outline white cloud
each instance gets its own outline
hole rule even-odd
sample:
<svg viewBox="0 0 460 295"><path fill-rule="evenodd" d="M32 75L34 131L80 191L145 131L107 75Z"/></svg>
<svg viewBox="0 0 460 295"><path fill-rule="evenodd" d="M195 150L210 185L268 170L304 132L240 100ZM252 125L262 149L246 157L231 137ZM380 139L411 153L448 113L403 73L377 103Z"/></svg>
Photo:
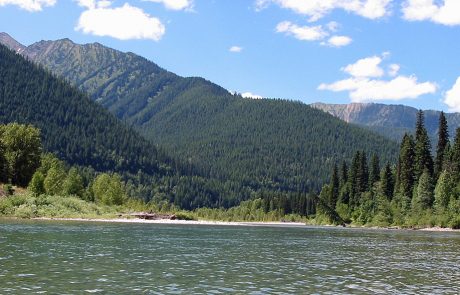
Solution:
<svg viewBox="0 0 460 295"><path fill-rule="evenodd" d="M354 77L379 77L383 76L384 72L380 65L382 61L381 57L376 56L365 58L359 60L353 64L349 64L344 68L341 69L347 73Z"/></svg>
<svg viewBox="0 0 460 295"><path fill-rule="evenodd" d="M441 0L437 1L429 0L407 0L402 4L403 18L410 21L418 21L429 20L436 23L452 26L456 25L460 25L460 0Z"/></svg>
<svg viewBox="0 0 460 295"><path fill-rule="evenodd" d="M259 95L251 93L252 92L245 92L240 95L245 98L258 99L262 99L263 97Z"/></svg>
<svg viewBox="0 0 460 295"><path fill-rule="evenodd" d="M352 40L350 37L346 36L332 36L332 37L328 39L327 43L324 43L324 45L327 45L333 47L342 47L351 44Z"/></svg>
<svg viewBox="0 0 460 295"><path fill-rule="evenodd" d="M192 10L193 8L193 0L143 0L146 1L158 3L162 3L167 9L174 10Z"/></svg>
<svg viewBox="0 0 460 295"><path fill-rule="evenodd" d="M229 48L229 50L230 52L239 53L243 50L243 48L239 46L233 46Z"/></svg>
<svg viewBox="0 0 460 295"><path fill-rule="evenodd" d="M418 83L416 76L399 76L389 81L379 80L375 80L367 78L351 78L335 82L331 84L322 84L317 88L320 90L328 90L336 92L349 91L349 96L352 102L365 102L381 100L391 100L414 99L425 94L435 93L437 88L435 84L430 82Z"/></svg>
<svg viewBox="0 0 460 295"><path fill-rule="evenodd" d="M0 6L12 5L16 5L22 9L32 12L42 11L43 7L47 7L53 6L56 4L56 0L0 0Z"/></svg>
<svg viewBox="0 0 460 295"><path fill-rule="evenodd" d="M81 14L75 29L82 32L99 36L109 36L120 40L139 39L149 39L157 41L161 39L165 32L165 27L158 18L152 17L139 8L134 7L127 3L120 7L114 8L108 7L107 1L79 0L79 5L89 8Z"/></svg>
<svg viewBox="0 0 460 295"><path fill-rule="evenodd" d="M456 112L460 112L460 77L458 77L455 84L453 86L449 91L447 91L443 102L447 105L448 105L450 111Z"/></svg>
<svg viewBox="0 0 460 295"><path fill-rule="evenodd" d="M288 21L285 21L278 24L276 28L276 32L280 33L284 33L292 36L300 40L306 41L310 41L321 40L329 34L323 30L321 26L299 26Z"/></svg>
<svg viewBox="0 0 460 295"><path fill-rule="evenodd" d="M256 0L256 9L260 10L268 6L269 3L274 3L283 8L292 10L296 13L308 16L311 22L316 21L323 17L327 14L336 9L340 9L351 12L366 18L373 19L381 18L389 13L389 5L392 0Z"/></svg>
<svg viewBox="0 0 460 295"><path fill-rule="evenodd" d="M392 77L398 76L396 75L398 74L400 69L400 65L396 64L391 64L387 67L389 68L388 71L388 75Z"/></svg>
<svg viewBox="0 0 460 295"><path fill-rule="evenodd" d="M422 95L435 93L437 89L437 85L432 82L427 82L419 83L414 75L410 76L398 75L400 68L399 64L393 64L389 65L387 74L393 77L391 80L380 79L385 73L381 66L382 58L377 55L372 57L364 58L359 60L353 64L348 65L341 69L352 77L346 79L340 80L330 84L324 83L318 86L318 90L327 90L337 92L348 91L350 99L354 102L365 102L383 100L391 100L414 99Z"/></svg>

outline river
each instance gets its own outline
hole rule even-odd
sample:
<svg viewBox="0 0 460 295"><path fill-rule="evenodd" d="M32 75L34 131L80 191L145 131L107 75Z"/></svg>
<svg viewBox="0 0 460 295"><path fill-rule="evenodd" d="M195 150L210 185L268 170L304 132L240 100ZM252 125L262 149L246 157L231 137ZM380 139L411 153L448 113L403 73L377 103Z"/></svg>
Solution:
<svg viewBox="0 0 460 295"><path fill-rule="evenodd" d="M112 294L353 294L460 294L460 232L434 232L307 227L283 227L141 224L0 220L0 294L85 294L89 293Z"/></svg>

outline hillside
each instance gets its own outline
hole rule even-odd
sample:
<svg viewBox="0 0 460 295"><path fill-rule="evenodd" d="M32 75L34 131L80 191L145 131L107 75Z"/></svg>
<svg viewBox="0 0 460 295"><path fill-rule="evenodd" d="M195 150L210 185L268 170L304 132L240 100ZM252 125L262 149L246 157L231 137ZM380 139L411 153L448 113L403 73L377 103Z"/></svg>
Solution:
<svg viewBox="0 0 460 295"><path fill-rule="evenodd" d="M160 166L167 166L168 159L160 154L155 146L122 124L113 116L78 90L28 61L0 44L0 123L14 122L32 124L40 129L44 147L46 151L55 153L60 158L71 164L91 167L98 171L116 171L134 173L140 171L152 175L160 172Z"/></svg>
<svg viewBox="0 0 460 295"><path fill-rule="evenodd" d="M408 106L400 105L389 105L370 103L334 104L315 103L310 106L324 111L346 122L361 125L381 134L396 141L400 141L406 131L413 134L415 126L417 109ZM439 111L429 110L425 110L425 122L428 133L432 143L436 142L438 127ZM446 113L445 115L448 122L450 136L454 137L456 128L460 127L460 113Z"/></svg>
<svg viewBox="0 0 460 295"><path fill-rule="evenodd" d="M350 158L356 148L380 155L383 160L393 159L397 152L396 144L361 128L351 126L331 116L301 103L282 100L252 100L233 95L221 87L201 78L183 78L161 68L152 62L131 53L124 53L96 44L78 45L67 39L55 41L41 41L29 46L23 51L25 55L63 77L81 89L89 92L90 96L118 117L134 127L144 136L192 165L198 167L210 177L239 182L255 190L264 189L288 191L300 191L318 190L327 177L334 162Z"/></svg>

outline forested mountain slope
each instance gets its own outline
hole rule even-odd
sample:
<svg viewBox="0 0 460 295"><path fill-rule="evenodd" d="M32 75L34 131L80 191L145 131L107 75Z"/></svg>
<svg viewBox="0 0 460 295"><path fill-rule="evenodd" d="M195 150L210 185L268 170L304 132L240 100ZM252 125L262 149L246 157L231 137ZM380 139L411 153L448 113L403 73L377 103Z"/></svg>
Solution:
<svg viewBox="0 0 460 295"><path fill-rule="evenodd" d="M334 104L314 103L312 107L322 110L347 122L364 126L383 135L396 141L400 141L403 136L406 132L414 133L414 128L416 120L417 109L408 106L400 105L389 105L370 103ZM438 119L441 112L432 110L424 110L427 133L434 144L438 131ZM460 127L460 113L446 113L445 116L449 125L449 134L454 137L456 128Z"/></svg>
<svg viewBox="0 0 460 295"><path fill-rule="evenodd" d="M53 75L16 54L4 46L0 44L0 123L14 122L32 124L40 129L45 150L52 152L70 164L90 166L99 171L123 171L136 173L140 170L150 174L158 173L161 165L166 165L167 158L160 155L155 146L130 129L126 127L99 105L90 100L87 96L67 83L58 79Z"/></svg>
<svg viewBox="0 0 460 295"><path fill-rule="evenodd" d="M28 46L22 53L89 93L92 98L100 103L119 118L132 125L146 137L192 165L200 168L207 176L224 180L231 180L256 190L263 189L287 191L302 191L317 190L328 176L334 162L351 158L355 149L361 149L371 153L378 153L384 161L393 158L397 152L396 144L382 137L357 127L349 125L329 115L301 103L282 100L254 100L231 94L221 87L201 78L183 78L162 69L150 61L131 53L124 53L96 44L79 45L66 39L55 41L42 41Z"/></svg>

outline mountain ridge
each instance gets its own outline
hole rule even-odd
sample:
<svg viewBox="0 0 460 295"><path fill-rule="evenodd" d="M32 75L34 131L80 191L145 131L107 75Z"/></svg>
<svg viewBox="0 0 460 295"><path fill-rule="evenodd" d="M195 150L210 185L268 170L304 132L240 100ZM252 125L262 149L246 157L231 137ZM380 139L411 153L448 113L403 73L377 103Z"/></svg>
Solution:
<svg viewBox="0 0 460 295"><path fill-rule="evenodd" d="M221 179L232 179L252 187L255 191L265 188L276 190L303 191L318 190L329 174L334 162L351 158L356 147L369 153L378 152L384 161L393 159L397 152L396 144L370 132L354 126L350 126L328 114L312 108L304 103L270 99L256 100L244 98L200 77L182 77L163 69L154 63L132 53L125 53L97 44L78 45L67 39L55 41L40 41L29 46L22 53L84 91L117 117L136 129L144 136L173 154L206 172L209 177Z"/></svg>
<svg viewBox="0 0 460 295"><path fill-rule="evenodd" d="M399 142L405 133L414 133L415 130L416 116L418 109L404 105L392 105L373 103L328 104L322 103L314 103L310 106L321 110L349 123L356 124L370 129L378 133ZM425 115L425 123L430 139L433 144L437 142L438 120L441 111L433 110L423 110ZM454 137L456 128L460 127L460 113L445 113L449 128L450 137Z"/></svg>

